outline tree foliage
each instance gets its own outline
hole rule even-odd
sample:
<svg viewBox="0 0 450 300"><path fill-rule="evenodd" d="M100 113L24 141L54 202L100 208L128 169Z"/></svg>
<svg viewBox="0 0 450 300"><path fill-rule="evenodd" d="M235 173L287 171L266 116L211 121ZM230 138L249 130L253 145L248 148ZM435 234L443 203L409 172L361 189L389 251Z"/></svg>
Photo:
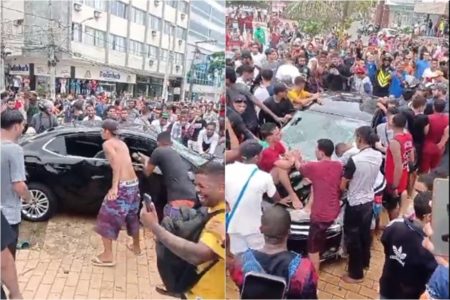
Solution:
<svg viewBox="0 0 450 300"><path fill-rule="evenodd" d="M313 0L309 0L305 1L301 1L291 2L286 9L286 14L289 19L298 21L300 27L304 28L305 32L314 35L323 32L330 32L333 27L336 27L342 29L348 29L352 21L360 19L367 19L371 8L377 3L373 0L367 1L347 1Z"/></svg>
<svg viewBox="0 0 450 300"><path fill-rule="evenodd" d="M231 0L227 0L226 2L226 6L238 6L242 7L243 6L259 8L263 9L265 8L269 8L270 1L249 1Z"/></svg>
<svg viewBox="0 0 450 300"><path fill-rule="evenodd" d="M212 54L208 57L210 57L209 70L207 71L211 74L215 74L216 70L217 71L219 75L222 71L223 72L225 64L225 52L223 51L219 51L221 52L216 52Z"/></svg>

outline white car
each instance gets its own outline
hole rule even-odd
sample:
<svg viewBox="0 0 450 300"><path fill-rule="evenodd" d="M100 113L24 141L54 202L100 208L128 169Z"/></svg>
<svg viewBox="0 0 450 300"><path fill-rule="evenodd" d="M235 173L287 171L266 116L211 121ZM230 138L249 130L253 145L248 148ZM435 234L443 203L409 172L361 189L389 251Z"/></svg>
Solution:
<svg viewBox="0 0 450 300"><path fill-rule="evenodd" d="M384 28L380 30L377 35L379 38L382 34L383 35L389 38L392 37L396 37L398 34L398 30L390 28Z"/></svg>

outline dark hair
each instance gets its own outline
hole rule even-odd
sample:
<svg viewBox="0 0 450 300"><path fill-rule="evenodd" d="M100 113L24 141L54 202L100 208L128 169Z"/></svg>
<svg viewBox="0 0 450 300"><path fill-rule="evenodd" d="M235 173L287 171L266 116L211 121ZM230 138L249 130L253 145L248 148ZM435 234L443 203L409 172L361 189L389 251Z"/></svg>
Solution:
<svg viewBox="0 0 450 300"><path fill-rule="evenodd" d="M216 128L216 123L212 122L210 122L206 125L209 126L214 126L212 127Z"/></svg>
<svg viewBox="0 0 450 300"><path fill-rule="evenodd" d="M399 111L397 107L388 107L387 110L387 115L395 115L399 113Z"/></svg>
<svg viewBox="0 0 450 300"><path fill-rule="evenodd" d="M393 117L392 121L393 125L398 128L405 128L405 127L407 123L407 119L405 115L406 114L397 114Z"/></svg>
<svg viewBox="0 0 450 300"><path fill-rule="evenodd" d="M105 111L107 113L113 109L115 110L115 107L113 106L108 106Z"/></svg>
<svg viewBox="0 0 450 300"><path fill-rule="evenodd" d="M440 113L444 112L444 111L446 107L446 101L441 99L436 99L434 102L434 106L433 104L434 110L435 112Z"/></svg>
<svg viewBox="0 0 450 300"><path fill-rule="evenodd" d="M260 73L261 77L265 80L272 80L273 76L273 71L270 69L262 69Z"/></svg>
<svg viewBox="0 0 450 300"><path fill-rule="evenodd" d="M6 110L1 113L1 129L5 129L7 130L17 124L21 124L24 120L24 118L21 112L17 110Z"/></svg>
<svg viewBox="0 0 450 300"><path fill-rule="evenodd" d="M196 172L196 174L199 174L217 176L224 177L225 175L225 167L221 163L213 161L210 161L201 166Z"/></svg>
<svg viewBox="0 0 450 300"><path fill-rule="evenodd" d="M431 213L431 208L429 203L432 199L432 192L430 191L426 191L424 192L420 192L415 196L414 201L414 208L415 214L418 219L423 219L424 216Z"/></svg>
<svg viewBox="0 0 450 300"><path fill-rule="evenodd" d="M329 139L319 139L317 142L317 146L318 150L322 151L327 157L331 157L334 151L334 146L333 142Z"/></svg>
<svg viewBox="0 0 450 300"><path fill-rule="evenodd" d="M379 139L378 135L375 132L370 126L362 126L356 129L356 136L360 138L364 143L373 147L375 146L375 144Z"/></svg>
<svg viewBox="0 0 450 300"><path fill-rule="evenodd" d="M295 85L299 85L301 83L305 83L306 85L306 79L302 76L301 75L296 77L295 76L294 83Z"/></svg>
<svg viewBox="0 0 450 300"><path fill-rule="evenodd" d="M276 83L274 86L274 95L277 95L278 93L285 92L287 90L287 86L286 88L285 84L280 83Z"/></svg>
<svg viewBox="0 0 450 300"><path fill-rule="evenodd" d="M235 83L237 79L236 73L234 69L231 67L226 67L226 79L230 80L231 83Z"/></svg>
<svg viewBox="0 0 450 300"><path fill-rule="evenodd" d="M157 137L157 142L167 143L167 144L171 143L171 136L170 132L166 131L159 133Z"/></svg>
<svg viewBox="0 0 450 300"><path fill-rule="evenodd" d="M426 98L421 94L415 94L412 99L412 107L416 109L417 109L426 105Z"/></svg>
<svg viewBox="0 0 450 300"><path fill-rule="evenodd" d="M271 244L277 244L281 242L288 236L291 224L291 218L289 212L283 207L279 205L275 205L265 210L261 218L261 232L263 233L266 243Z"/></svg>
<svg viewBox="0 0 450 300"><path fill-rule="evenodd" d="M260 134L262 139L265 139L272 134L272 133L277 127L278 126L274 123L268 122L269 123L264 123L260 128Z"/></svg>
<svg viewBox="0 0 450 300"><path fill-rule="evenodd" d="M437 178L444 178L448 177L448 171L445 170L445 168L439 169L441 168L437 168L426 174L422 174L418 176L417 181L424 184L427 188L429 191L433 191L434 184L434 180Z"/></svg>

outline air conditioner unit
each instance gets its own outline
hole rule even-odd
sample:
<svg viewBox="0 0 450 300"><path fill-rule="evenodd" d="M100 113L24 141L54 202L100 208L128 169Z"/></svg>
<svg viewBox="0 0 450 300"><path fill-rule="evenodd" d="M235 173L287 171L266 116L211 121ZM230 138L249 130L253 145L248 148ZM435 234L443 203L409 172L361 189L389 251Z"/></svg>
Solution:
<svg viewBox="0 0 450 300"><path fill-rule="evenodd" d="M13 25L17 27L17 26L21 26L23 24L24 20L22 19L18 19L13 21Z"/></svg>
<svg viewBox="0 0 450 300"><path fill-rule="evenodd" d="M149 66L153 66L154 62L153 60L149 60Z"/></svg>
<svg viewBox="0 0 450 300"><path fill-rule="evenodd" d="M156 7L159 6L160 2L159 0L155 0L154 3L154 4Z"/></svg>
<svg viewBox="0 0 450 300"><path fill-rule="evenodd" d="M180 70L181 66L180 65L176 65L175 68L176 71L178 72Z"/></svg>
<svg viewBox="0 0 450 300"><path fill-rule="evenodd" d="M94 11L94 17L95 19L99 19L102 13L101 11L95 10Z"/></svg>
<svg viewBox="0 0 450 300"><path fill-rule="evenodd" d="M181 46L183 42L183 40L181 39L178 40L178 45Z"/></svg>
<svg viewBox="0 0 450 300"><path fill-rule="evenodd" d="M182 12L180 16L182 21L183 20L184 20L186 16L187 15L183 13Z"/></svg>
<svg viewBox="0 0 450 300"><path fill-rule="evenodd" d="M151 30L153 31L150 33L152 33L152 37L156 37L157 33L155 30Z"/></svg>
<svg viewBox="0 0 450 300"><path fill-rule="evenodd" d="M78 12L80 12L82 9L82 4L78 3L74 3L74 10Z"/></svg>

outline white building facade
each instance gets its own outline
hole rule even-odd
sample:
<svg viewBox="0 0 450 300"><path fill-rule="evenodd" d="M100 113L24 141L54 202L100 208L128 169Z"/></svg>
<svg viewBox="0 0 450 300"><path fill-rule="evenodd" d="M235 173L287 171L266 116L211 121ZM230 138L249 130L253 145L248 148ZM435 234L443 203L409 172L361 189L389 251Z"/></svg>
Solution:
<svg viewBox="0 0 450 300"><path fill-rule="evenodd" d="M184 92L187 100L197 100L201 98L217 101L223 89L224 83L224 70L212 74L210 67L211 62L209 59L211 54L216 53L224 52L225 46L225 17L226 9L224 0L211 0L209 1L191 1L190 10L190 17L188 25L188 33L186 54L187 56L185 74L186 82Z"/></svg>
<svg viewBox="0 0 450 300"><path fill-rule="evenodd" d="M166 95L168 100L180 100L186 67L187 33L191 0L103 0L43 1L1 0L3 8L3 24L12 23L9 27L2 26L3 45L12 52L5 59L7 75L29 77L31 89L48 91L51 87L50 78L56 77L56 93L71 92L79 93L92 91L93 87L97 87L97 91L113 92L117 94L124 92L130 92L137 96L142 95L153 97L164 95L163 84L167 86Z"/></svg>

